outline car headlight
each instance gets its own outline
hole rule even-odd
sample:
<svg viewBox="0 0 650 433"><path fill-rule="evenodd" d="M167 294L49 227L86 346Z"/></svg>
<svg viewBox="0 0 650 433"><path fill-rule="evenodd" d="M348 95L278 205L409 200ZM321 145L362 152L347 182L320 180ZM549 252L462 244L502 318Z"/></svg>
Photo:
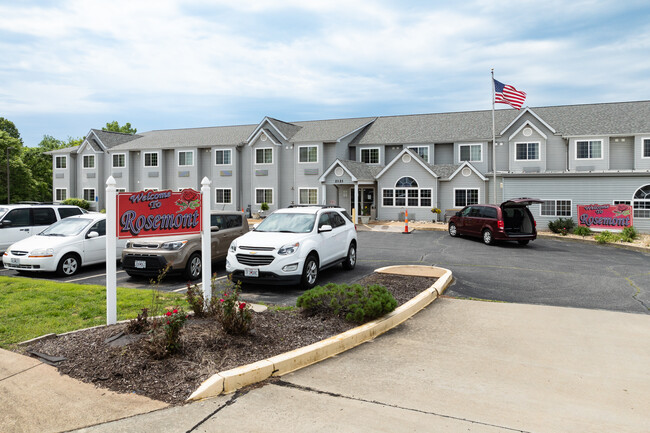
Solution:
<svg viewBox="0 0 650 433"><path fill-rule="evenodd" d="M237 243L238 242L234 241L230 244L229 251L235 253L236 252L237 244Z"/></svg>
<svg viewBox="0 0 650 433"><path fill-rule="evenodd" d="M55 251L51 248L40 248L38 249L32 250L29 255L29 257L52 257Z"/></svg>
<svg viewBox="0 0 650 433"><path fill-rule="evenodd" d="M128 248L132 248L133 242L129 240L129 241L126 242L125 247L125 248L130 249Z"/></svg>
<svg viewBox="0 0 650 433"><path fill-rule="evenodd" d="M288 255L293 254L297 251L299 246L299 241L294 243L284 245L278 250L278 254L281 255Z"/></svg>
<svg viewBox="0 0 650 433"><path fill-rule="evenodd" d="M187 242L187 240L182 240L180 241L176 241L166 242L161 245L162 250L163 249L170 250L180 250Z"/></svg>

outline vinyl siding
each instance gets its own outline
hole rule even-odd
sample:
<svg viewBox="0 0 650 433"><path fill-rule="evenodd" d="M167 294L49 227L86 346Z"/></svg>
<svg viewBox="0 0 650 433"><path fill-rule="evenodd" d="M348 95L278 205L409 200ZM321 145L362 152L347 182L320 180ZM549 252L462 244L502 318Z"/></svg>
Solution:
<svg viewBox="0 0 650 433"><path fill-rule="evenodd" d="M429 163L442 164L454 164L454 145L451 143L438 143L434 145L434 160Z"/></svg>
<svg viewBox="0 0 650 433"><path fill-rule="evenodd" d="M615 138L610 138L609 143L610 141L609 150L610 151L609 164L611 170L632 170L634 167L634 137L617 137Z"/></svg>

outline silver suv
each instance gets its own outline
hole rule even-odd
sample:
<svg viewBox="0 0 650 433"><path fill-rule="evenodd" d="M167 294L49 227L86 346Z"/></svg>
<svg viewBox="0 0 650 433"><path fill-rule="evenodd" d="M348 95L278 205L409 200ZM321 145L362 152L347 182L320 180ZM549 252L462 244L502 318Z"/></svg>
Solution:
<svg viewBox="0 0 650 433"><path fill-rule="evenodd" d="M200 279L202 268L201 241L201 234L192 234L139 239L132 239L127 242L125 248L122 252L122 268L131 276L143 276L154 277L158 275L169 265L168 273L180 273L189 280ZM217 261L225 259L231 242L238 237L249 231L248 223L242 212L212 211L210 217L211 232L212 260Z"/></svg>
<svg viewBox="0 0 650 433"><path fill-rule="evenodd" d="M70 216L83 214L88 212L78 207L70 205L44 204L9 204L7 205L0 205L0 254L4 253L9 246L21 240L41 232L48 226L60 220Z"/></svg>

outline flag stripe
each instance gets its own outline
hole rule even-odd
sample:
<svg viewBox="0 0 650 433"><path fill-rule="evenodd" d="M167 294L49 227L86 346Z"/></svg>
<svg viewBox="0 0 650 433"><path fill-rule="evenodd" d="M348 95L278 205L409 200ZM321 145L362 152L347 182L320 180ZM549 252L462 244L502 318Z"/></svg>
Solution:
<svg viewBox="0 0 650 433"><path fill-rule="evenodd" d="M526 93L522 91L519 91L510 85L504 84L496 80L494 80L495 91L494 100L495 103L502 103L507 104L519 110L522 106L525 101L526 97Z"/></svg>

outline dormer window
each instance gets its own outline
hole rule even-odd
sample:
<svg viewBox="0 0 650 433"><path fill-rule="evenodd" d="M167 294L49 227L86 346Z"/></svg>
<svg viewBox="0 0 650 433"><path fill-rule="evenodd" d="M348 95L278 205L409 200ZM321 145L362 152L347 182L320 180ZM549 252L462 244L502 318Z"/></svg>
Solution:
<svg viewBox="0 0 650 433"><path fill-rule="evenodd" d="M83 158L83 168L88 169L96 168L95 167L95 155L84 155Z"/></svg>
<svg viewBox="0 0 650 433"><path fill-rule="evenodd" d="M515 159L519 161L522 160L540 160L540 154L539 150L540 144L539 142L531 142L529 143L516 143L516 152Z"/></svg>
<svg viewBox="0 0 650 433"><path fill-rule="evenodd" d="M258 164L272 164L273 162L273 149L271 148L259 148L257 149L256 150L256 154L255 163Z"/></svg>

